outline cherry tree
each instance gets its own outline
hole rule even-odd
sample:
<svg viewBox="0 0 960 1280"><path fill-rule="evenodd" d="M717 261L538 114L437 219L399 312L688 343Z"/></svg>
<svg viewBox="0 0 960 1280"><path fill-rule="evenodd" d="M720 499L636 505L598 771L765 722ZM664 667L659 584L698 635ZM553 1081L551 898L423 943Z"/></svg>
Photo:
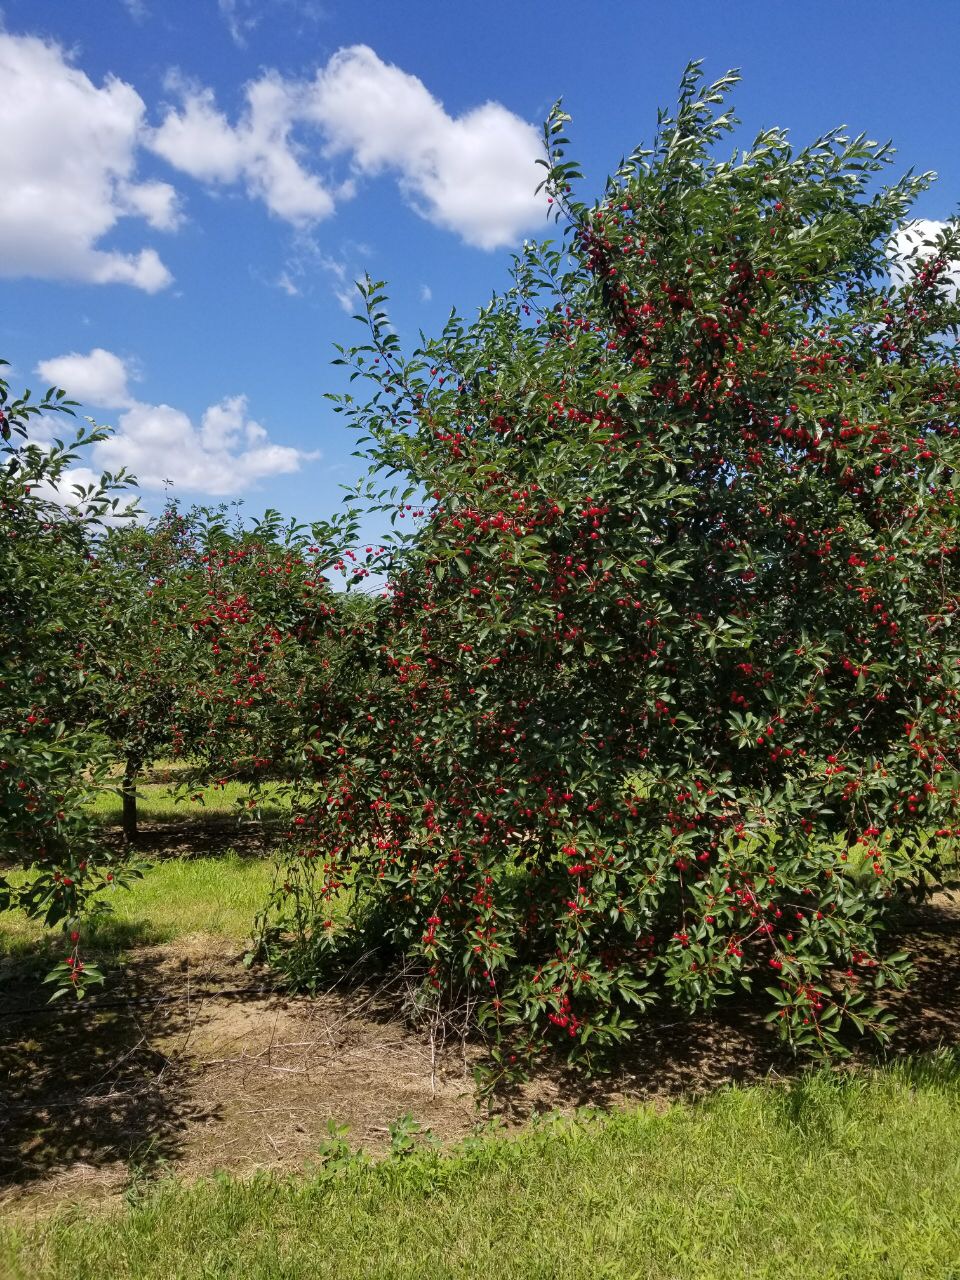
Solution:
<svg viewBox="0 0 960 1280"><path fill-rule="evenodd" d="M903 979L904 956L883 950L881 929L899 895L934 876L957 825L957 629L958 303L950 272L960 241L953 221L890 279L890 245L929 176L876 186L892 150L837 130L798 150L775 128L726 158L719 146L737 123L727 105L735 75L706 86L696 65L683 76L679 106L610 178L599 200L582 202L559 107L545 124L545 185L562 238L522 250L512 286L469 323L453 315L441 334L407 355L388 322L382 284L364 286L370 337L340 356L372 397L339 396L337 408L364 433L377 482L400 477L382 507L417 527L363 567L386 579L384 620L357 637L370 666L354 715L316 741L317 797L300 815L300 838L264 937L269 954L301 982L364 941L421 976L425 992L473 1002L503 1070L518 1070L551 1044L588 1065L664 999L693 1010L750 985L768 993L771 1023L794 1045L838 1050L844 1025L886 1032L874 989ZM349 888L353 908L339 927L329 901Z"/></svg>

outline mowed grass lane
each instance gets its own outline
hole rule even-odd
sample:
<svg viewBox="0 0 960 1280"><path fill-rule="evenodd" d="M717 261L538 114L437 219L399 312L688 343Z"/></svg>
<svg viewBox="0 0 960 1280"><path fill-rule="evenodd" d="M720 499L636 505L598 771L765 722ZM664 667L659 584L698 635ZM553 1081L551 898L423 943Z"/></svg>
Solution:
<svg viewBox="0 0 960 1280"><path fill-rule="evenodd" d="M960 1071L955 1053L943 1053L858 1077L819 1072L791 1085L726 1089L704 1103L614 1112L601 1119L544 1123L512 1137L491 1136L447 1154L427 1150L373 1164L356 1160L296 1177L262 1173L244 1181L225 1177L188 1184L169 1179L132 1206L108 1213L62 1212L44 1221L0 1228L0 1274L39 1280L294 1280L423 1280L706 1280L832 1280L942 1280L960 1275Z"/></svg>
<svg viewBox="0 0 960 1280"><path fill-rule="evenodd" d="M255 915L264 907L275 870L272 859L242 857L231 851L230 819L236 817L238 801L247 793L240 783L203 790L203 803L177 801L173 786L166 783L145 783L138 788L140 821L144 824L221 824L223 851L211 856L189 856L189 847L178 856L164 856L152 862L146 861L143 877L122 888L101 895L111 908L110 914L85 927L85 947L114 951L125 941L137 938L150 943L170 942L198 932L236 941L248 938ZM19 912L0 913L0 955L26 953L56 935ZM106 828L119 826L121 811L119 793L104 790L91 806ZM13 883L25 879L25 873L8 873ZM278 801L274 813L281 812Z"/></svg>

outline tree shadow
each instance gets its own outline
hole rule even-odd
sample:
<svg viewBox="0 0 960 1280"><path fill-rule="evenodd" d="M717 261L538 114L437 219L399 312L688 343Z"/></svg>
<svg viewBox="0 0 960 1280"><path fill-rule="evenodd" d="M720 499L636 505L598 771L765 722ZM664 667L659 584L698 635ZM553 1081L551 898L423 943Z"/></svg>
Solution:
<svg viewBox="0 0 960 1280"><path fill-rule="evenodd" d="M32 934L0 933L0 1003L3 997L3 988L11 980L23 981L41 977L64 957L66 945L61 932L50 929L38 939ZM133 947L154 945L169 941L168 933L147 919L121 919L109 913L98 917L93 915L84 925L83 938L85 951L95 952L101 961L113 963L127 950Z"/></svg>
<svg viewBox="0 0 960 1280"><path fill-rule="evenodd" d="M250 859L264 859L272 856L281 837L281 825L242 824L222 815L191 815L186 818L179 815L175 817L149 818L141 821L136 844L128 846L120 829L105 825L102 836L105 845L121 860L131 857L157 861L172 858L183 860L229 854Z"/></svg>
<svg viewBox="0 0 960 1280"><path fill-rule="evenodd" d="M48 1004L50 988L42 985L41 975L49 966L49 944L36 947L33 953L8 957L0 972L0 1132L0 1188L27 1183L79 1165L99 1169L136 1163L142 1170L177 1158L186 1127L218 1118L216 1109L197 1101L188 1088L189 1065L183 1052L189 1037L192 1015L190 1003L173 987L161 957L137 956L137 963L109 976L106 989L77 1002L68 997ZM114 924L100 935L117 948L144 941L144 932L134 924Z"/></svg>
<svg viewBox="0 0 960 1280"><path fill-rule="evenodd" d="M530 1078L519 1082L500 1080L487 1101L490 1112L515 1121L552 1109L603 1108L628 1103L699 1099L722 1087L778 1080L797 1082L819 1061L793 1052L766 1020L771 1002L743 992L718 1003L710 1012L688 1015L664 1002L637 1018L638 1026L631 1038L596 1065L592 1075L570 1067L560 1053L540 1057ZM839 1067L879 1067L960 1043L960 908L943 898L934 903L904 909L887 937L886 950L907 950L913 957L914 973L905 989L882 991L878 1002L894 1016L893 1032L886 1046L868 1035L858 1039L850 1028L848 1042L851 1058L837 1062ZM411 990L417 983L405 981L392 954L382 954L373 942L368 950L331 964L313 990L363 1004L365 1018L384 1024L403 1024L422 1037L431 1034L438 1049L451 1050L451 1057L483 1067L487 1049L477 1032L457 1029L465 1020L450 1011L420 1018L412 1011Z"/></svg>
<svg viewBox="0 0 960 1280"><path fill-rule="evenodd" d="M245 1057L247 1041L261 1048L286 1003L234 959L193 950L186 941L156 948L152 925L106 918L99 924L98 947L112 969L106 987L81 1002L48 1004L42 977L62 951L62 943L27 944L0 962L0 1196L71 1170L98 1170L122 1180L134 1167L142 1175L184 1159L199 1143L215 1150L229 1132L246 1147L252 1132L226 1113L238 1090L273 1111L283 1090L273 1075L248 1078L258 1057ZM561 1059L541 1063L532 1080L491 1098L491 1110L517 1122L536 1112L704 1097L726 1084L781 1080L793 1123L813 1124L816 1080L807 1105L804 1090L811 1062L793 1057L764 1024L765 1006L745 998L721 1005L712 1015L685 1018L666 1007L644 1019L636 1035L602 1075L588 1079L567 1069ZM294 1054L262 1070L285 1072L299 1062L297 1044L324 1044L316 1074L281 1075L297 1092L283 1095L292 1113L360 1111L373 1123L371 1097L404 1111L413 1070L430 1070L426 1028L411 1029L410 986L401 975L376 974L359 961L322 999L298 1001L297 1016L306 1020L276 1052ZM884 1051L863 1040L855 1046L853 1067L887 1067L918 1087L934 1085L960 1094L960 1054L935 1050L956 1045L960 1006L960 913L940 903L910 912L889 944L914 952L916 973L908 989L884 997L897 1022L892 1041ZM434 1065L442 1085L485 1059L479 1039L460 1043L459 1024L451 1026ZM227 1035L221 1020L215 1034L231 1048L209 1050L210 1030L200 1013L215 1000L245 1002ZM333 1036L309 1024L317 1011L341 1029ZM854 1087L859 1074L846 1068L836 1073L837 1087ZM376 1056L376 1067L358 1075L359 1049ZM392 1024L389 1050L369 1026ZM131 951L118 970L117 957ZM302 1140L289 1135L292 1150Z"/></svg>
<svg viewBox="0 0 960 1280"><path fill-rule="evenodd" d="M906 909L891 940L892 944L910 953L913 965L913 974L904 990L888 992L884 1002L894 1014L895 1025L886 1056L891 1057L960 1044L960 900L942 898L938 902Z"/></svg>
<svg viewBox="0 0 960 1280"><path fill-rule="evenodd" d="M497 1102L501 1111L519 1118L545 1106L604 1107L630 1100L697 1099L723 1086L781 1079L796 1083L809 1074L813 1059L792 1053L764 1022L770 1006L744 994L720 1004L709 1014L686 1017L665 1008L648 1016L628 1043L608 1063L606 1072L588 1079L557 1062L545 1066L535 1081L499 1092ZM868 1037L848 1041L851 1058L839 1064L838 1078L845 1081L849 1067L907 1069L913 1063L926 1081L934 1070L960 1088L955 1054L937 1054L960 1045L960 909L948 900L904 910L887 940L888 950L907 950L913 959L913 974L904 990L887 989L878 1002L894 1016L893 1032L887 1045Z"/></svg>

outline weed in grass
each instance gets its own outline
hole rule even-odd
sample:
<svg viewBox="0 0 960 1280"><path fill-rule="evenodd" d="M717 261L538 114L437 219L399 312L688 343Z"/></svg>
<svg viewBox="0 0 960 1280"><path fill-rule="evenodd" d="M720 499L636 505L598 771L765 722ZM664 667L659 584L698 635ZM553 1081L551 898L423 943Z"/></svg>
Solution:
<svg viewBox="0 0 960 1280"><path fill-rule="evenodd" d="M418 1138L423 1137L430 1139L432 1135L429 1130L425 1130L411 1114L407 1113L389 1124L388 1129L390 1141L390 1156L397 1158L409 1156L418 1148Z"/></svg>
<svg viewBox="0 0 960 1280"><path fill-rule="evenodd" d="M320 1145L317 1152L319 1164L315 1177L336 1177L343 1174L357 1163L368 1159L361 1148L353 1149L348 1140L349 1127L345 1125L340 1125L331 1118L327 1124L328 1136Z"/></svg>
<svg viewBox="0 0 960 1280"><path fill-rule="evenodd" d="M124 1200L128 1208L136 1208L143 1204L156 1189L158 1181L173 1176L168 1158L160 1152L158 1140L154 1137L148 1140L130 1154L128 1161L128 1182L124 1194Z"/></svg>

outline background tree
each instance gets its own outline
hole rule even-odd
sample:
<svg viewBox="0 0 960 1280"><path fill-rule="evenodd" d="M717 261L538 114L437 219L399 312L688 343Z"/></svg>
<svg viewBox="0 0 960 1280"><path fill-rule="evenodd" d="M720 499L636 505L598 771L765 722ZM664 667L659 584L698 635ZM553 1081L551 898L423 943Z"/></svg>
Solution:
<svg viewBox="0 0 960 1280"><path fill-rule="evenodd" d="M204 588L205 553L212 515L197 508L185 514L171 501L160 516L148 522L109 528L97 546L95 559L96 593L86 625L97 634L96 650L99 679L92 688L87 712L101 724L116 764L122 769L122 822L125 838L132 843L137 839L137 782L143 768L182 750L205 730L193 698L205 649L193 625Z"/></svg>
<svg viewBox="0 0 960 1280"><path fill-rule="evenodd" d="M171 501L161 516L145 525L109 531L97 551L98 618L102 671L92 712L100 719L122 771L123 817L127 840L136 839L136 780L144 767L164 757L182 763L182 796L198 795L204 787L240 781L252 787L247 803L258 809L256 794L260 781L296 786L304 780L304 754L313 717L303 703L306 671L325 660L317 649L316 627L324 627L332 608L322 565L337 557L328 547L333 528L318 524L313 530L287 522L272 510L251 523L230 516L225 508L181 508Z"/></svg>
<svg viewBox="0 0 960 1280"><path fill-rule="evenodd" d="M164 582L164 590L174 595L176 625L189 629L190 657L184 666L184 691L171 732L174 754L191 763L185 787L241 781L253 788L249 803L256 808L256 791L260 781L295 789L312 783L311 742L318 720L331 732L344 713L330 691L340 666L334 621L339 609L328 575L335 565L345 565L339 545L356 537L350 509L330 523L318 522L309 527L285 521L274 510L249 523L236 523L231 529L206 513L190 568Z"/></svg>
<svg viewBox="0 0 960 1280"><path fill-rule="evenodd" d="M420 969L426 989L472 993L506 1070L557 1042L583 1061L631 1032L638 1012L665 996L690 1009L757 982L771 997L771 1019L793 1044L835 1047L843 1019L883 1034L884 1020L867 993L901 974L903 956L882 954L878 934L898 890L918 883L954 832L956 803L958 359L954 340L960 312L949 270L960 249L955 223L918 253L901 288L890 284L888 246L929 176L874 187L891 149L836 131L797 152L777 128L725 161L714 150L736 122L724 105L735 75L705 87L695 65L684 76L678 110L618 169L595 205L578 202L559 108L545 125L546 190L565 229L562 242L524 248L512 287L468 325L454 315L441 336L405 357L384 313L381 285L365 287L371 338L342 359L376 388L368 404L343 395L337 407L366 432L376 474L407 480L383 505L420 526L369 566L388 575L389 624L370 640L372 675L350 725L322 741L326 772L266 938L274 957L301 978L360 934ZM325 900L347 883L356 897L351 926L335 930Z"/></svg>
<svg viewBox="0 0 960 1280"><path fill-rule="evenodd" d="M80 428L67 443L54 438L53 414L72 414L72 404L53 388L35 405L27 394L15 400L0 382L0 419L5 465L0 472L0 569L4 581L0 641L0 868L29 873L0 879L0 910L18 906L50 925L66 925L72 953L51 975L79 992L102 976L79 957L81 917L107 908L98 892L135 874L129 862L113 862L90 807L98 791L114 786L119 765L126 837L136 837L136 779L144 766L168 755L185 762L184 796L237 779L250 784L249 806L258 811L258 782L267 779L297 789L309 782L311 725L327 707L303 703L307 653L312 680L326 664L323 633L332 610L324 567L340 559L332 545L354 536L349 509L336 526L318 522L312 529L284 523L275 511L251 523L229 519L224 509L180 509L174 502L152 521L123 520L120 497L128 481L122 473L85 486L71 485L71 470L88 447L109 435L104 428Z"/></svg>

